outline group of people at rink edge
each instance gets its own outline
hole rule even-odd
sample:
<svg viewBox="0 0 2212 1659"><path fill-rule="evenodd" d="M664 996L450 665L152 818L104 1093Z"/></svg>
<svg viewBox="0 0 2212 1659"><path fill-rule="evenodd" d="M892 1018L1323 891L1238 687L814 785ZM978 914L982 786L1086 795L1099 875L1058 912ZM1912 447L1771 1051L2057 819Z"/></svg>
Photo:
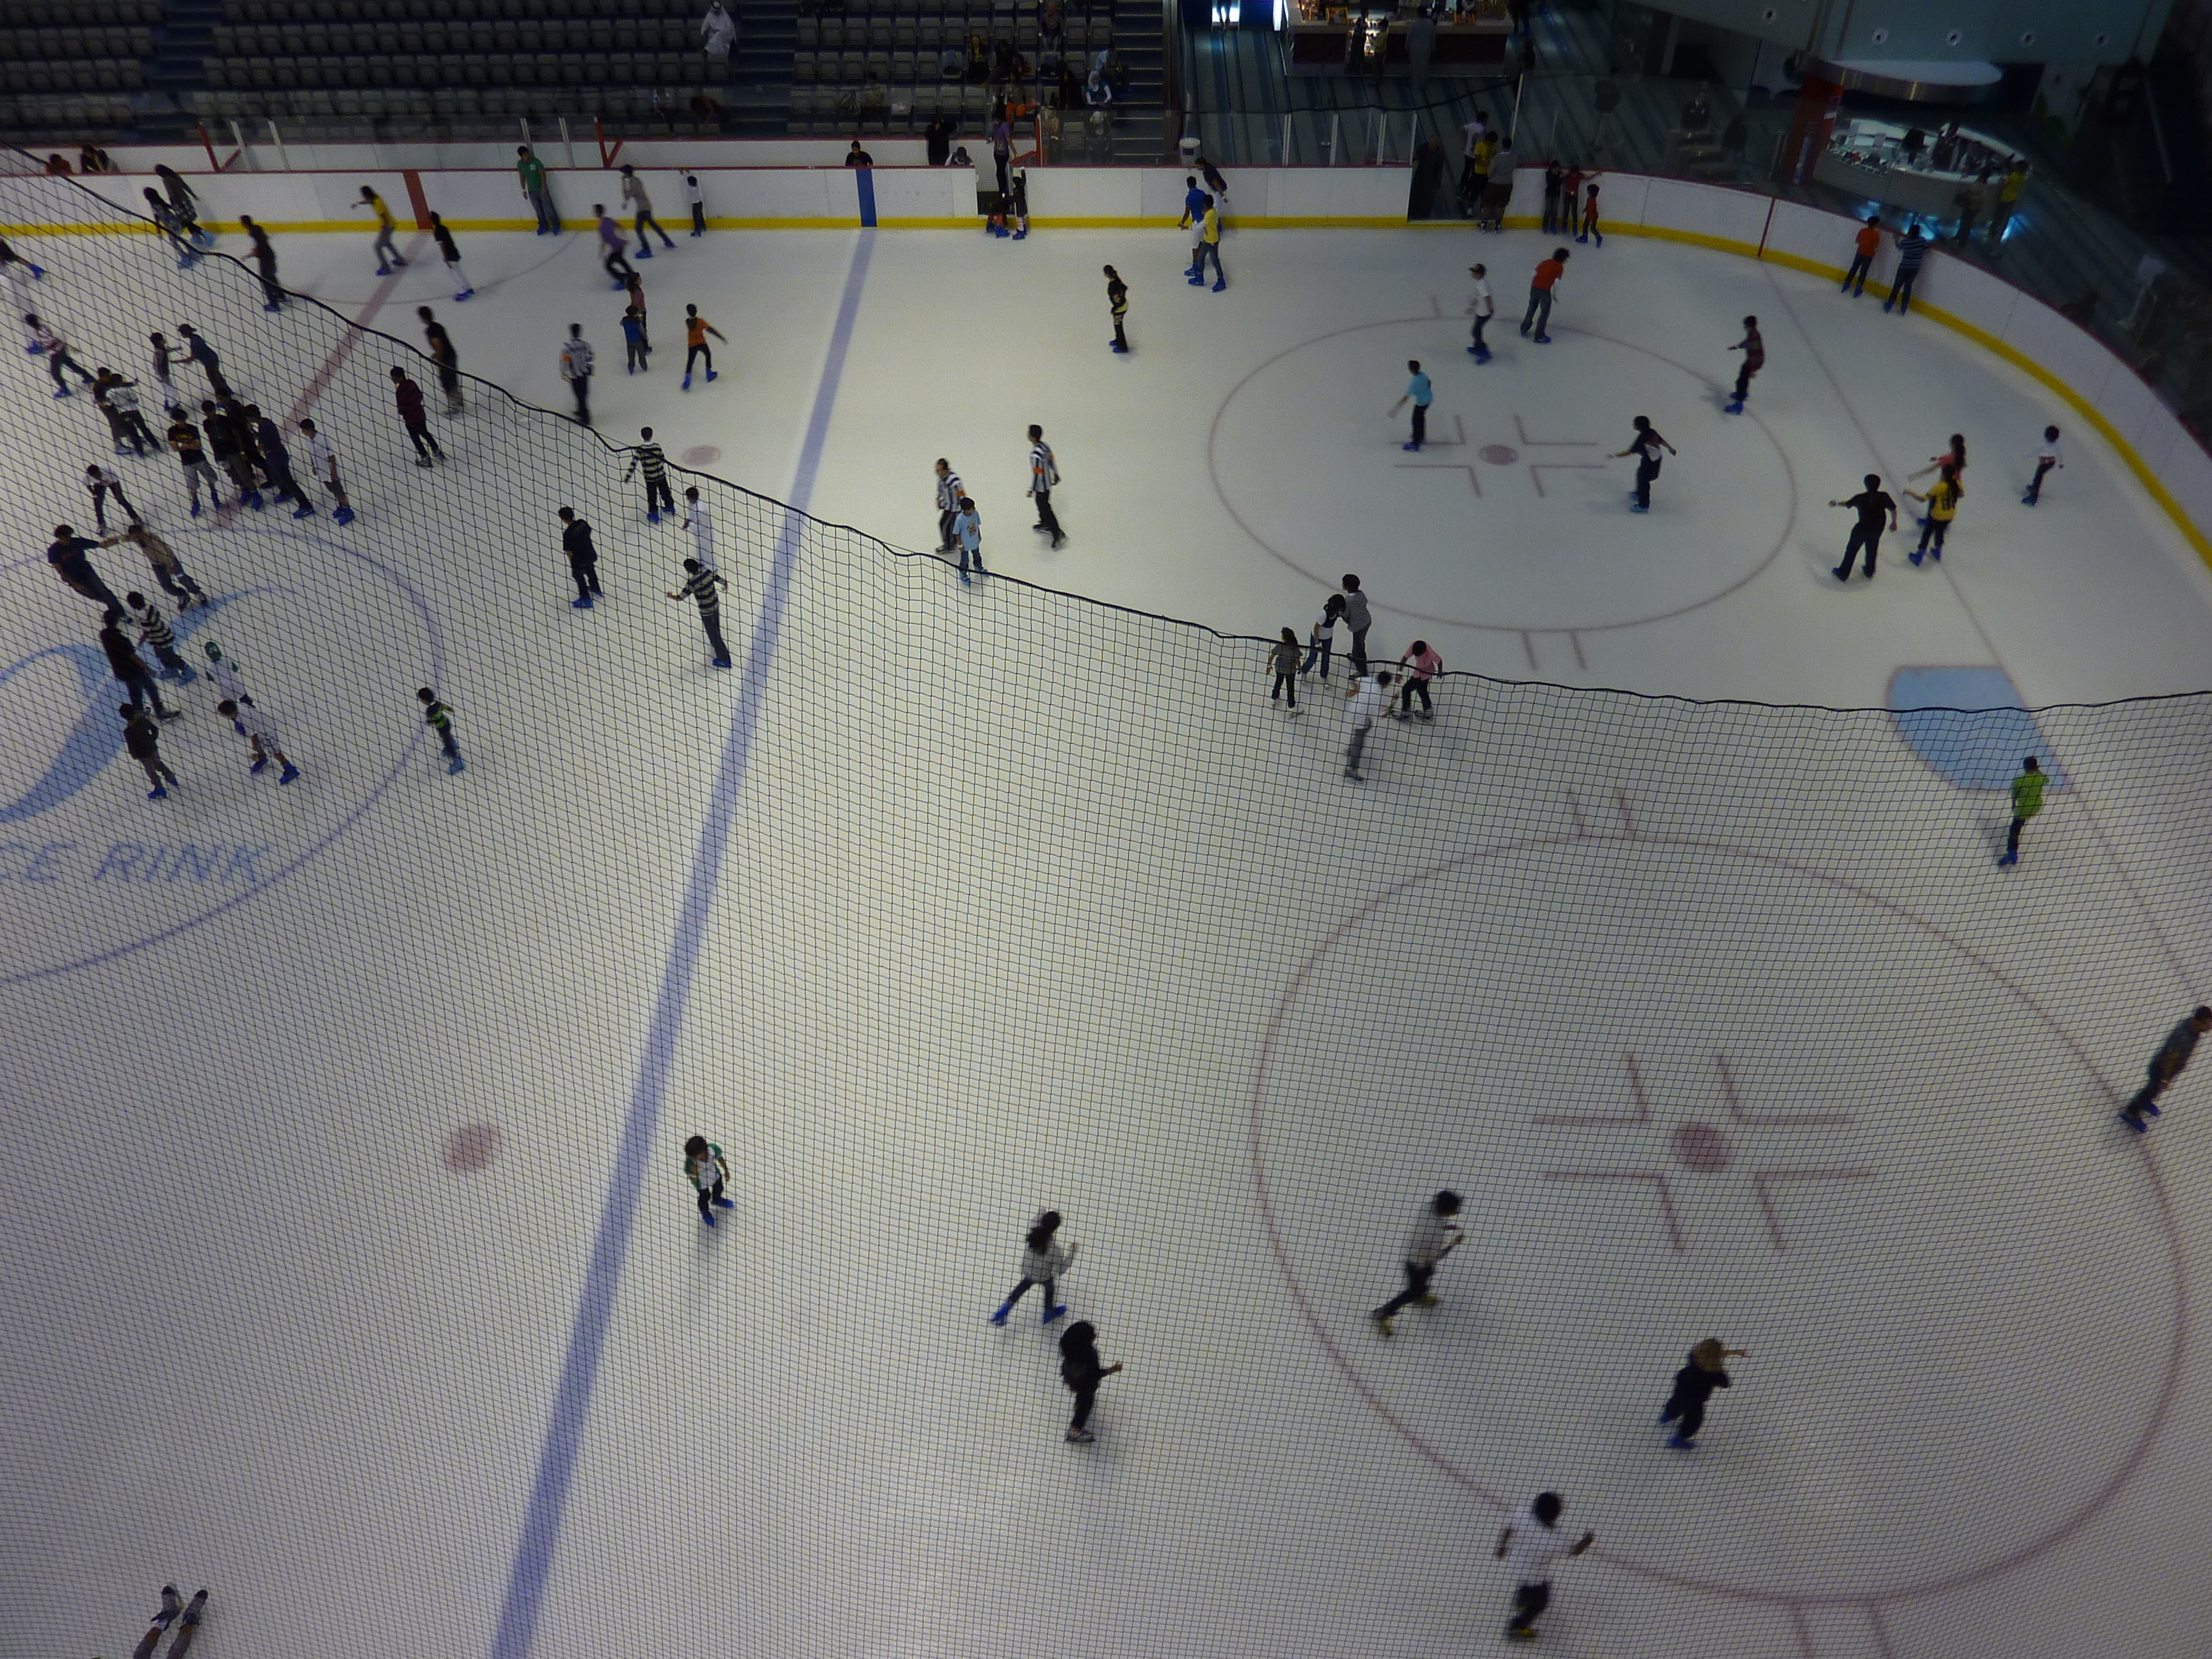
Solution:
<svg viewBox="0 0 2212 1659"><path fill-rule="evenodd" d="M142 457L166 445L181 465L192 517L228 506L262 509L268 496L314 516L280 424L228 385L217 349L193 326L150 336L152 378L170 424L157 441L138 405L139 383L105 366L88 372L30 293L46 271L0 241L0 268L23 319L27 349L44 359L58 398L73 396L72 373L106 416L115 453ZM143 520L112 468L94 462L84 475L100 539L58 524L47 558L64 584L101 608L97 638L123 690L124 744L162 800L179 781L159 751L163 726L179 718L159 688L210 679L217 712L246 744L252 775L276 763L282 785L302 775L283 749L278 720L247 688L240 664L217 641L204 639L198 671L181 656L167 616L137 589L118 594L90 562L92 552L129 544L180 614L210 604L172 546ZM1431 720L1442 658L1425 640L1413 640L1391 671L1370 662L1372 608L1359 575L1346 574L1303 640L1286 626L1267 653L1273 701L1297 715L1300 680L1328 682L1339 627L1349 634L1351 728L1343 777L1358 784L1370 735L1383 719ZM695 602L715 668L732 665L720 620L714 515L695 486L676 503L665 453L644 427L623 480L643 477L648 523L677 517L691 540L683 583L666 598ZM1562 1530L1563 1498L1547 1491L1514 1514L1495 1545L1514 1582L1508 1635L1527 1639L1549 1601L1553 1567L1590 1549L1595 1534ZM1436 1306L1435 1275L1462 1240L1461 1194L1443 1189L1422 1204L1401 1255L1403 1286L1369 1316L1382 1338L1407 1309ZM1060 1242L1062 1213L1047 1208L1024 1229L1017 1283L988 1321L1002 1328L1033 1288L1047 1327L1068 1316L1060 1289L1081 1247ZM1747 1354L1711 1338L1696 1342L1672 1377L1658 1419L1673 1449L1694 1449L1712 1393L1733 1386L1726 1362ZM1958 433L1901 493L1926 509L1912 562L1940 562L1966 488L1967 441ZM1060 1375L1073 1401L1066 1440L1087 1445L1099 1389L1124 1366L1103 1363L1095 1322L1079 1318L1059 1335ZM984 574L979 508L947 460L934 463L939 545L964 583ZM1194 232L1188 281L1226 289L1218 247L1229 186L1217 169L1202 164L1206 186L1190 176L1181 224ZM2212 1024L2212 1008L2197 1007L2166 1036L2120 1119L2140 1133ZM619 222L593 204L605 270L628 301L623 320L630 373L647 372L651 349L644 297ZM1598 179L1555 162L1546 173L1544 227L1601 247ZM1897 528L1899 505L1872 472L1856 494L1829 502L1857 514L1835 577L1847 582L1857 562L1872 578L1882 533ZM187 265L211 244L190 185L166 167L149 208ZM734 1206L723 1149L696 1134L684 1141L683 1167L706 1227ZM1504 221L1492 177L1510 192L1510 144L1485 132L1470 155L1475 216L1493 229ZM1066 539L1051 499L1060 473L1041 427L1027 428L1033 528L1058 546ZM1619 458L1638 462L1628 510L1649 514L1663 458L1680 452L1641 415ZM1520 336L1544 346L1571 250L1558 246L1534 268ZM591 525L563 506L559 532L581 610L604 598ZM311 478L331 496L340 525L354 520L333 444L309 418L296 423ZM173 1626L170 1659L184 1659L208 1593L184 1605L171 1585L133 1659L146 1659ZM2013 814L2001 865L2016 864L2022 828L2040 811L2048 776L2031 756L2009 788ZM397 409L420 466L443 459L411 376L391 368ZM449 416L464 410L458 352L428 306L418 310ZM1733 389L1721 412L1740 416L1768 357L1756 317L1745 317ZM1907 309L1929 240L1911 222L1896 237L1899 271L1885 308ZM1495 302L1486 264L1472 265L1470 357L1487 365ZM542 163L523 146L517 176L543 235L562 230ZM645 260L655 233L672 249L642 181L626 165L621 191ZM449 702L428 686L414 697L453 774L463 770ZM357 204L372 213L379 274L404 267L388 204L366 184ZM1435 386L1417 359L1392 413L1411 405L1410 451L1424 445ZM242 215L269 310L284 305L274 246L263 228ZM585 423L594 354L574 324L561 357ZM1861 295L1884 231L1875 217L1859 230L1843 292ZM2064 465L2055 425L2033 454L2022 505L2037 506L2047 475ZM430 228L459 302L475 294L453 234L434 213ZM1127 352L1128 286L1111 264L1103 268L1115 353ZM688 306L685 390L698 360L715 380L707 336L725 338ZM204 375L210 395L193 408L174 378L188 366ZM685 175L694 238L706 232L703 196L695 175ZM108 534L109 501L130 523Z"/></svg>

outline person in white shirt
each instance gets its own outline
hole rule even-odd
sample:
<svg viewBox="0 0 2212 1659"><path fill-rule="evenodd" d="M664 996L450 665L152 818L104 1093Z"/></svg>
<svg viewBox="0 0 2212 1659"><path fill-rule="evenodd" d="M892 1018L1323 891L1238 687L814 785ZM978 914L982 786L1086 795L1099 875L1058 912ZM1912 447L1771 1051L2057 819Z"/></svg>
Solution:
<svg viewBox="0 0 2212 1659"><path fill-rule="evenodd" d="M1042 428L1032 423L1026 430L1031 446L1029 455L1031 482L1028 492L1032 498L1039 519L1032 528L1049 534L1051 547L1056 550L1066 541L1050 501L1050 489L1060 481L1052 450L1044 441Z"/></svg>
<svg viewBox="0 0 2212 1659"><path fill-rule="evenodd" d="M2063 467L2063 453L2060 443L2060 429L2054 425L2045 428L2042 441L2033 453L2034 471L2031 483L2022 498L2023 504L2033 507L2039 504L2041 489L2047 473Z"/></svg>
<svg viewBox="0 0 2212 1659"><path fill-rule="evenodd" d="M714 0L701 23L703 49L708 60L709 70L719 81L727 81L730 51L737 34L737 24L720 0Z"/></svg>
<svg viewBox="0 0 2212 1659"><path fill-rule="evenodd" d="M1389 672L1379 672L1357 681L1347 695L1352 726L1343 777L1353 782L1364 782L1360 766L1368 738L1376 721L1388 718L1390 698L1388 690L1394 678Z"/></svg>
<svg viewBox="0 0 2212 1659"><path fill-rule="evenodd" d="M934 465L936 485L935 501L939 514L939 542L938 553L950 554L954 549L953 526L960 510L959 502L963 491L963 482L945 458L939 458Z"/></svg>
<svg viewBox="0 0 2212 1659"><path fill-rule="evenodd" d="M278 734L270 718L250 702L244 703L228 698L217 704L217 712L231 720L246 737L254 759L248 770L255 775L263 771L270 759L277 760L282 769L278 781L280 785L289 785L301 775L300 770L283 752Z"/></svg>
<svg viewBox="0 0 2212 1659"><path fill-rule="evenodd" d="M957 512L953 523L953 534L959 548L958 574L963 585L970 584L969 566L972 559L975 574L987 574L980 552L981 517L971 497L963 495L959 497Z"/></svg>
<svg viewBox="0 0 2212 1659"><path fill-rule="evenodd" d="M683 528L692 536L694 545L694 556L704 570L713 571L718 568L714 556L714 527L712 518L696 487L687 488L684 496L685 514Z"/></svg>
<svg viewBox="0 0 2212 1659"><path fill-rule="evenodd" d="M690 234L694 239L703 237L706 230L706 220L703 191L695 173L686 173L684 177L684 197L690 213L692 226Z"/></svg>
<svg viewBox="0 0 2212 1659"><path fill-rule="evenodd" d="M1321 680L1327 683L1331 663L1335 629L1344 614L1346 599L1340 592L1328 596L1312 628L1308 654L1301 671L1302 677L1312 677L1318 669Z"/></svg>
<svg viewBox="0 0 2212 1659"><path fill-rule="evenodd" d="M1042 1286L1043 1306L1042 1323L1049 1324L1069 1311L1057 1298L1056 1280L1066 1272L1079 1249L1079 1243L1061 1247L1054 1237L1061 1218L1056 1212L1046 1212L1036 1219L1025 1237L1018 1283L989 1321L993 1325L1004 1327L1013 1308L1032 1285Z"/></svg>
<svg viewBox="0 0 2212 1659"><path fill-rule="evenodd" d="M633 166L625 163L621 169L621 193L623 201L631 208L635 215L634 232L640 242L639 258L653 258L648 233L660 234L665 246L672 248L673 241L654 216L651 201L643 180L637 176Z"/></svg>
<svg viewBox="0 0 2212 1659"><path fill-rule="evenodd" d="M1409 1237L1403 1260L1405 1286L1395 1297L1370 1313L1384 1337L1391 1334L1391 1319L1407 1304L1434 1305L1437 1299L1429 1287L1438 1265L1463 1239L1455 1218L1462 1207L1462 1199L1451 1190L1437 1192L1423 1208Z"/></svg>
<svg viewBox="0 0 2212 1659"><path fill-rule="evenodd" d="M1466 349L1480 364L1490 361L1492 355L1484 338L1486 325L1495 313L1494 298L1486 277L1486 266L1478 264L1468 269L1474 283L1466 308L1472 319L1472 343Z"/></svg>
<svg viewBox="0 0 2212 1659"><path fill-rule="evenodd" d="M350 507L343 488L333 447L312 419L302 419L299 424L300 433L306 439L312 475L327 488L337 503L331 516L342 525L352 523L356 515Z"/></svg>
<svg viewBox="0 0 2212 1659"><path fill-rule="evenodd" d="M571 324L568 338L562 345L560 356L560 368L562 378L570 382L576 402L575 420L588 428L592 423L588 401L589 381L592 375L595 360L592 349L583 338L580 324Z"/></svg>
<svg viewBox="0 0 2212 1659"><path fill-rule="evenodd" d="M1557 1527L1565 1504L1558 1494L1547 1492L1540 1494L1504 1528L1495 1550L1495 1558L1507 1561L1516 1583L1515 1597L1506 1636L1512 1640L1534 1640L1537 1635L1534 1623L1549 1604L1551 1571L1559 1560L1581 1556L1595 1544L1595 1532L1587 1531L1571 1545Z"/></svg>
<svg viewBox="0 0 2212 1659"><path fill-rule="evenodd" d="M221 695L222 699L249 708L253 707L253 700L239 681L234 660L225 654L218 642L209 640L204 642L204 652L208 660L207 673ZM233 719L233 725L241 737L247 735L246 727L240 720Z"/></svg>

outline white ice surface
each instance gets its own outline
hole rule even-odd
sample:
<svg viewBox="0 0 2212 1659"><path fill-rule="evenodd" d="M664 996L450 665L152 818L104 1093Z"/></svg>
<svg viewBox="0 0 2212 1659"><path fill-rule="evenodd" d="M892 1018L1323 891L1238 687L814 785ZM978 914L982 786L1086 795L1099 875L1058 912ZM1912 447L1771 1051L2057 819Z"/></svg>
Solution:
<svg viewBox="0 0 2212 1659"><path fill-rule="evenodd" d="M1254 649L1003 586L962 589L938 566L810 538L761 711L535 1650L605 1654L1434 1656L1495 1644L1497 1506L1556 1485L1599 1553L1564 1571L1546 1649L1579 1656L2193 1653L2211 1614L2212 1435L2185 1296L2212 1233L2199 1080L2142 1144L2111 1125L2106 1090L2128 1086L2163 1026L2203 994L2202 793L2177 790L2207 720L2173 708L2045 733L2075 783L2032 827L2028 862L1987 867L2003 814L1940 782L1872 715L1838 723L1455 684L1436 726L1382 735L1366 794L1336 780L1339 720L1267 709ZM164 462L130 464L133 492L227 605L218 631L282 714L300 786L250 780L201 686L167 747L186 780L164 817L114 764L8 839L70 850L52 881L0 883L19 972L118 947L221 896L187 876L92 878L118 845L301 851L349 823L319 856L167 942L3 989L8 1355L0 1656L125 1650L172 1577L216 1591L206 1659L374 1644L408 1656L486 1652L735 690L660 597L681 551L606 462L483 398L427 479L404 462L367 345L318 413L337 434L363 519L189 525ZM1898 665L1999 665L2038 703L2192 689L2206 683L2206 573L2116 459L2081 434L2045 506L2016 507L2018 459L2050 410L2027 380L1933 326L1713 253L1617 240L1577 257L1540 359L1503 329L1478 372L1455 313L1468 258L1516 274L1534 239L1271 233L1231 239L1229 293L1185 288L1172 234L884 235L874 250L812 505L908 549L931 544L928 462L947 454L984 503L994 568L1231 633L1304 626L1323 589L1292 568L1361 569L1381 602L1376 645L1420 630L1455 668L1745 698L1877 704ZM621 375L611 300L580 238L471 237L479 295L403 278L378 324L408 337L421 298L453 326L467 368L559 408L552 353L573 315L600 345L599 426L721 453L708 470L779 495L790 487L854 238L720 235L645 266L660 350L644 380ZM13 663L85 623L36 556L56 516L82 517L73 441L27 360L4 404L18 483L0 648ZM1417 355L1471 444L1625 440L1647 412L1681 449L1649 520L1621 512L1626 462L1539 496L1523 457L1429 475L1383 416ZM1970 496L1942 569L1835 585L1844 516L1820 505L1965 428ZM1059 1439L1064 1395L1031 1302L1004 1333L982 1323L1011 1281L1019 1226L1047 1201L1086 1249L1066 1287L1127 1370L1079 1452ZM1409 1313L1386 1349L1360 1312L1390 1288L1413 1202L1442 1182L1473 1200L1433 1313ZM1717 1332L1753 1352L1689 1462L1648 1420L1696 1337ZM33 778L78 693L52 661L0 687L0 798ZM702 1127L731 1150L738 1208L703 1234L676 1174L676 1146ZM601 528L610 601L569 611L551 507L572 500ZM1054 555L1027 529L1022 427L1046 425L1067 477ZM293 239L285 271L351 313L370 296L354 243ZM410 693L441 664L471 770L448 779L419 738ZM1765 319L1757 420L1725 420L1714 396L1746 311ZM733 343L721 380L677 392L682 303L696 301ZM755 520L726 617L741 657L762 593L772 517ZM1097 270L1112 259L1135 286L1137 350L1106 354ZM1559 1180L1578 1169L1668 1170L1682 1249L1644 1189ZM235 379L283 404L291 356L226 340ZM485 1121L505 1149L488 1171L441 1166L446 1136ZM1753 1172L1867 1171L1761 1207ZM1724 1168L1668 1162L1674 1129L1716 1127ZM173 319L70 319L106 351ZM1743 1123L1740 1109L1848 1118L1809 1127Z"/></svg>

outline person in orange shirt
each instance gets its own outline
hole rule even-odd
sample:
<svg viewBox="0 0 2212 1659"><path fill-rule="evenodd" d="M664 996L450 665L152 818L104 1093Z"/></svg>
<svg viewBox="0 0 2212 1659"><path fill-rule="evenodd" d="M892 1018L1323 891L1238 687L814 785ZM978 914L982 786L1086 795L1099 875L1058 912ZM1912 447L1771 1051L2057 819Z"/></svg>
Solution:
<svg viewBox="0 0 2212 1659"><path fill-rule="evenodd" d="M1539 263L1532 279L1528 307L1519 331L1523 337L1532 336L1536 343L1550 343L1550 337L1547 331L1553 301L1554 284L1564 273L1565 263L1571 255L1568 247L1556 247L1549 258Z"/></svg>
<svg viewBox="0 0 2212 1659"><path fill-rule="evenodd" d="M1864 226L1857 233L1855 240L1856 253L1842 284L1842 291L1850 292L1855 299L1863 294L1866 279L1881 242L1881 230L1880 217L1876 215L1869 216Z"/></svg>
<svg viewBox="0 0 2212 1659"><path fill-rule="evenodd" d="M695 361L703 356L706 364L706 378L710 383L719 377L713 366L711 348L708 346L706 337L708 334L727 344L726 337L700 315L696 305L686 305L687 354L682 389L690 390Z"/></svg>

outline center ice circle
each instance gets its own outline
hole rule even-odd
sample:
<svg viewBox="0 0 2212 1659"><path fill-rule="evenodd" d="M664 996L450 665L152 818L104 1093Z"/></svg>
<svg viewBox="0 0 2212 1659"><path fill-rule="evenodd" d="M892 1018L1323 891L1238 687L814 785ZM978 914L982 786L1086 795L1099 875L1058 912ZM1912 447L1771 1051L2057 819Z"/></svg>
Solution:
<svg viewBox="0 0 2212 1659"><path fill-rule="evenodd" d="M1719 418L1713 383L1648 349L1594 334L1562 332L1550 348L1514 342L1480 368L1464 354L1465 325L1455 319L1422 318L1356 325L1290 348L1251 373L1224 398L1211 431L1208 461L1217 493L1242 527L1274 556L1327 588L1356 568L1386 614L1472 628L1549 631L1621 627L1691 611L1742 586L1779 554L1796 514L1796 485L1787 455L1756 416ZM1640 412L1683 453L1665 461L1648 515L1628 511L1634 464L1609 457L1626 447ZM1407 453L1407 415L1385 416L1407 379L1407 361L1419 360L1435 385L1425 448Z"/></svg>
<svg viewBox="0 0 2212 1659"><path fill-rule="evenodd" d="M2179 1245L2154 1166L2112 1122L2115 1095L2059 1024L1966 945L1874 892L1759 854L1623 837L1571 837L1475 854L1397 884L1341 927L1299 969L1270 1024L1255 1086L1251 1142L1268 1237L1308 1325L1354 1388L1429 1460L1499 1507L1558 1488L1615 1565L1688 1589L1788 1603L1881 1601L2009 1570L2072 1534L2125 1483L2170 1408L2183 1341ZM1437 1308L1408 1310L1385 1340L1365 1316L1395 1287L1398 1253L1423 1199L1444 1186L1462 1193L1467 1242L1438 1275ZM1670 1376L1692 1342L1714 1334L1747 1350L1694 1455L1666 1451L1655 1420ZM2094 1409L2081 1394L2084 1364L2100 1372Z"/></svg>

